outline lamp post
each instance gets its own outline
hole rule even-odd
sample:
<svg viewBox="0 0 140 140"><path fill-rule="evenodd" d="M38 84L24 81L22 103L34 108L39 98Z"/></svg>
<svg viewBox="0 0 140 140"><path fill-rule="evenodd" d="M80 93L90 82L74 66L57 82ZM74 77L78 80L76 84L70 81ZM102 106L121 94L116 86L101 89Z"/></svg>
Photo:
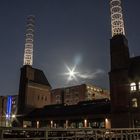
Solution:
<svg viewBox="0 0 140 140"><path fill-rule="evenodd" d="M12 122L16 119L16 115L15 114L11 114L11 115L6 114L5 119L6 117L5 122L5 126L7 127L11 127L12 126Z"/></svg>

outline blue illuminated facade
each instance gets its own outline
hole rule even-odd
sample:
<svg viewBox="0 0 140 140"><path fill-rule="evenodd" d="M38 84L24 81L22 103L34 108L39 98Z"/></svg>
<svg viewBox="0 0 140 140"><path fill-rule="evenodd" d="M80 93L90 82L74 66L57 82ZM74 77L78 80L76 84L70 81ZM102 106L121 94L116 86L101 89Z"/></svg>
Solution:
<svg viewBox="0 0 140 140"><path fill-rule="evenodd" d="M10 117L12 109L12 96L8 96L7 103L6 116L7 119L10 119Z"/></svg>

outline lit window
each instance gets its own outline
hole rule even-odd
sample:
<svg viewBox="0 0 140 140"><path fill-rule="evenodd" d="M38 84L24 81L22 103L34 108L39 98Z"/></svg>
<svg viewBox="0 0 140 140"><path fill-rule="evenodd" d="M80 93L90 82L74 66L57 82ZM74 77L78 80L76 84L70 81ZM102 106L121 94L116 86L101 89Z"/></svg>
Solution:
<svg viewBox="0 0 140 140"><path fill-rule="evenodd" d="M138 99L134 98L132 100L132 107L137 108L138 106L137 100Z"/></svg>
<svg viewBox="0 0 140 140"><path fill-rule="evenodd" d="M56 100L56 104L60 104L62 102L60 100Z"/></svg>
<svg viewBox="0 0 140 140"><path fill-rule="evenodd" d="M70 93L66 93L66 96L67 98L70 97Z"/></svg>
<svg viewBox="0 0 140 140"><path fill-rule="evenodd" d="M98 92L101 90L97 89L97 93Z"/></svg>
<svg viewBox="0 0 140 140"><path fill-rule="evenodd" d="M60 95L56 95L56 99L59 100L60 100Z"/></svg>
<svg viewBox="0 0 140 140"><path fill-rule="evenodd" d="M139 81L138 85L139 91L140 89L140 83Z"/></svg>
<svg viewBox="0 0 140 140"><path fill-rule="evenodd" d="M134 82L130 84L130 90L132 91L136 91L136 82L135 84Z"/></svg>
<svg viewBox="0 0 140 140"><path fill-rule="evenodd" d="M12 101L13 106L15 103L15 101Z"/></svg>

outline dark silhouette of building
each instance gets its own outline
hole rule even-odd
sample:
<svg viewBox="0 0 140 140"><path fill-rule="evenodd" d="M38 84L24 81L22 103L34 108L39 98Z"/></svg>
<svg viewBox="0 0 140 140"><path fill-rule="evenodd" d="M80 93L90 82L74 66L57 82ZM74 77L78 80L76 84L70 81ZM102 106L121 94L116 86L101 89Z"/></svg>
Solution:
<svg viewBox="0 0 140 140"><path fill-rule="evenodd" d="M129 127L129 87L128 74L129 60L129 56L128 45L127 40L124 35L115 35L110 41L110 46L111 64L111 70L109 74L110 80L110 93L111 99L112 117L112 127Z"/></svg>
<svg viewBox="0 0 140 140"><path fill-rule="evenodd" d="M112 33L112 37L110 41L110 47L111 65L111 69L109 73L110 85L111 106L111 116L112 114L111 123L112 127L126 128L133 127L140 127L140 97L139 93L140 89L139 85L140 77L140 59L139 55L138 57L131 58L129 54L128 42L126 37L125 34L123 17L121 4L121 0L110 0L111 17Z"/></svg>
<svg viewBox="0 0 140 140"><path fill-rule="evenodd" d="M50 104L50 93L51 87L49 83L42 70L37 69L30 67L32 66L26 65L21 68L20 82L19 89L18 107L18 115L22 115L26 114L32 110L32 109L36 108L40 108L48 104Z"/></svg>
<svg viewBox="0 0 140 140"><path fill-rule="evenodd" d="M110 100L106 99L99 99L97 100L87 101L79 102L78 104L74 105L66 106L68 105L60 104L52 105L48 105L43 108L37 109L34 110L24 117L24 127L27 127L28 125L25 124L30 124L29 126L32 127L40 127L59 128L84 128L82 127L88 128L86 127L93 128L110 128Z"/></svg>
<svg viewBox="0 0 140 140"><path fill-rule="evenodd" d="M111 65L111 70L109 74L110 80L110 92L111 98L112 118L112 127L137 127L139 126L140 116L140 97L139 93L140 89L140 57L138 56L139 57L130 58L129 54L128 43L126 37L123 35L115 35L110 41L110 45Z"/></svg>

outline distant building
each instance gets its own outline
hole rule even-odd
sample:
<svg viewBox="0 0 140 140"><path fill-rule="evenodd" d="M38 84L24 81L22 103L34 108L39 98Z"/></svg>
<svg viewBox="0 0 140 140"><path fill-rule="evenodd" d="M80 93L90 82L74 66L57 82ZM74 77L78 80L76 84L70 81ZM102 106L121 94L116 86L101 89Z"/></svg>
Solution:
<svg viewBox="0 0 140 140"><path fill-rule="evenodd" d="M47 105L41 108L35 109L28 114L23 118L23 126L26 127L46 127L57 128L61 127L70 128L80 128L84 127L99 128L109 128L111 127L110 120L110 95L108 91L93 85L89 85L83 84L82 85L78 85L64 88L54 89L51 92L51 105Z"/></svg>
<svg viewBox="0 0 140 140"><path fill-rule="evenodd" d="M18 95L11 95L7 96L0 96L0 126L6 127L11 126L13 121L16 119L17 107L18 99Z"/></svg>
<svg viewBox="0 0 140 140"><path fill-rule="evenodd" d="M58 104L73 105L79 103L77 102L86 101L99 99L103 99L106 98L110 99L110 95L108 91L101 88L93 85L83 84L82 85L78 85L69 87L54 89L51 92L51 104Z"/></svg>

